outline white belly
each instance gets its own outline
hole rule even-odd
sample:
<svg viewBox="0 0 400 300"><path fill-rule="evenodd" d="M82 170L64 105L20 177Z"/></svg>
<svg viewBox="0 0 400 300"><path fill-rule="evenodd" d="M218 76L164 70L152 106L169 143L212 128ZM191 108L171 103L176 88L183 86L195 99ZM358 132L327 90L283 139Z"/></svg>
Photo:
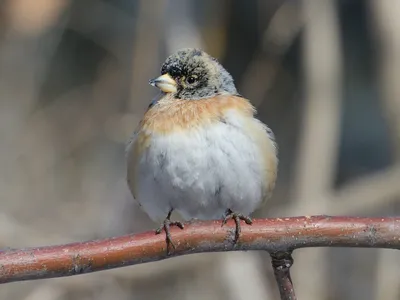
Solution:
<svg viewBox="0 0 400 300"><path fill-rule="evenodd" d="M241 128L220 122L207 128L194 129L190 132L153 136L149 147L142 154L139 162L137 199L145 210L153 220L159 220L165 218L169 210L173 209L179 212L184 219L196 218L201 219L213 219L220 218L227 209L247 215L253 212L261 203L263 196L263 189L269 183L263 172L262 154L255 141L245 134Z"/></svg>

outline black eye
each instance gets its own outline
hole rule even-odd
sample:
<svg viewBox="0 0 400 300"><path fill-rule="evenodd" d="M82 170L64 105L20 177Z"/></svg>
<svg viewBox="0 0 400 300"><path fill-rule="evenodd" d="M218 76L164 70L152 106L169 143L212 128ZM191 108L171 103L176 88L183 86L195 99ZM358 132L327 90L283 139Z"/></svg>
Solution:
<svg viewBox="0 0 400 300"><path fill-rule="evenodd" d="M197 76L193 75L191 77L190 75L187 79L187 82L188 84L192 84L196 82L197 80Z"/></svg>

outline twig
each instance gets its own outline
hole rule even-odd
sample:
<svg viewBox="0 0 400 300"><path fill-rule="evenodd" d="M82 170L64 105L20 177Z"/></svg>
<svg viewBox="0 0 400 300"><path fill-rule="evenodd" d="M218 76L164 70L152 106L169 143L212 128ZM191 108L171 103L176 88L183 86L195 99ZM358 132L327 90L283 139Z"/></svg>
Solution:
<svg viewBox="0 0 400 300"><path fill-rule="evenodd" d="M290 274L290 268L293 264L293 259L291 255L291 251L283 252L271 253L271 260L274 271L275 278L277 282L281 297L282 300L296 300L295 292L293 286Z"/></svg>
<svg viewBox="0 0 400 300"><path fill-rule="evenodd" d="M313 217L302 217L267 219L254 220L253 225L243 226L241 238L237 244L233 244L235 229L234 223L230 221L223 228L220 221L194 222L186 225L184 230L172 228L171 232L176 248L170 257L196 253L247 250L264 250L270 253L291 251L298 248L311 247L363 247L400 249L400 217L378 218L367 218L317 216ZM155 235L153 230L145 233L63 245L0 251L0 283L68 276L87 273L114 268L166 259L165 237L161 235Z"/></svg>

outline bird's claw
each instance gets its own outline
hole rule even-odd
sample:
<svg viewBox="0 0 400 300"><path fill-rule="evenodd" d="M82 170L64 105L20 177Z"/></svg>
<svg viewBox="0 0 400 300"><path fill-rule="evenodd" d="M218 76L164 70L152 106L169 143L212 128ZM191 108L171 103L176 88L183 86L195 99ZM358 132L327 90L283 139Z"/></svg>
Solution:
<svg viewBox="0 0 400 300"><path fill-rule="evenodd" d="M166 235L167 255L171 254L169 250L171 245L174 250L176 249L176 247L174 243L173 244L172 237L170 231L170 227L172 226L176 226L180 228L180 229L184 229L184 225L182 222L176 221L171 221L170 218L170 214L171 216L170 212L167 217L163 222L160 227L155 230L155 234L159 234L164 230Z"/></svg>
<svg viewBox="0 0 400 300"><path fill-rule="evenodd" d="M234 243L235 244L237 243L240 237L241 232L241 228L240 221L241 220L245 221L246 224L251 225L253 221L252 220L251 218L242 214L233 212L232 210L228 209L225 214L222 223L221 227L225 225L229 219L233 219L235 223L236 227Z"/></svg>

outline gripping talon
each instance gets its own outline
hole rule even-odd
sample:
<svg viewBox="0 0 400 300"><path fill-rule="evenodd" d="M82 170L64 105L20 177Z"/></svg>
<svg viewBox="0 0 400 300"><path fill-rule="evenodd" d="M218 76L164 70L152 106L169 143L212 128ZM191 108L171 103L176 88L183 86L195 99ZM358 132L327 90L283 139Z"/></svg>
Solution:
<svg viewBox="0 0 400 300"><path fill-rule="evenodd" d="M172 237L170 231L170 227L172 226L176 226L180 228L180 229L184 229L184 225L182 222L176 221L170 221L171 213L172 215L172 210L171 210L163 222L160 227L155 230L155 234L159 234L164 230L166 235L167 255L171 254L169 250L171 245L174 250L176 249L176 247L174 243L173 244Z"/></svg>
<svg viewBox="0 0 400 300"><path fill-rule="evenodd" d="M235 223L236 226L234 244L236 244L237 243L240 237L241 233L241 229L240 220L246 221L244 222L249 225L253 224L252 223L252 219L250 217L242 215L243 214L233 212L231 209L228 209L225 213L223 221L221 227L225 225L229 219L233 219Z"/></svg>

